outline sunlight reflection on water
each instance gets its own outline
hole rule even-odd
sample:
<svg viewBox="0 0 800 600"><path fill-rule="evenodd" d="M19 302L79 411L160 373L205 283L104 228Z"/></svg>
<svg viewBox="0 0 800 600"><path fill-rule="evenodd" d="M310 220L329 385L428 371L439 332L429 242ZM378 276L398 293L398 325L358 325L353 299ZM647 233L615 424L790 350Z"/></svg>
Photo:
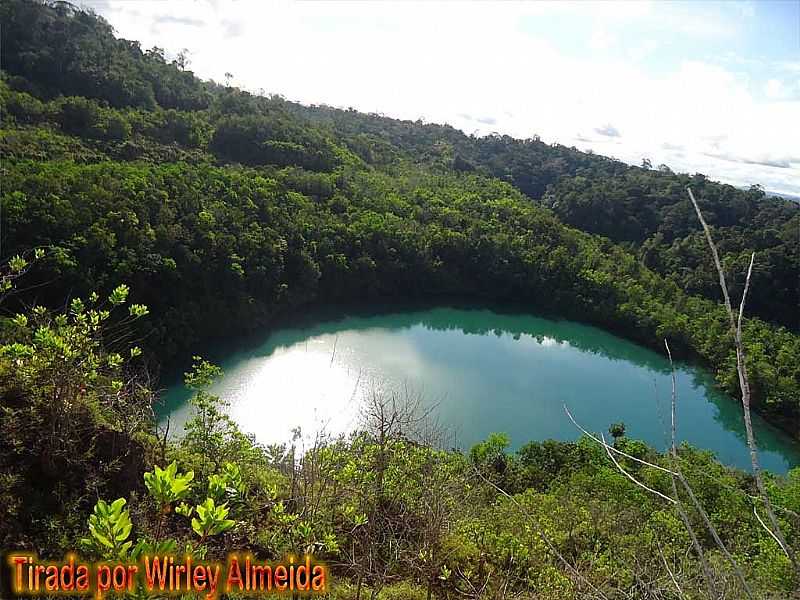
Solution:
<svg viewBox="0 0 800 600"><path fill-rule="evenodd" d="M580 434L564 415L564 403L586 428L604 432L612 422L623 421L631 437L642 439L657 448L666 448L670 382L669 362L657 353L593 327L565 321L553 321L529 315L507 315L485 310L443 309L346 318L303 327L278 330L231 351L219 351L224 375L210 390L230 403L229 413L242 429L264 444L289 442L294 428L300 427L306 448L319 430L332 435L350 432L361 425L361 404L372 392L418 395L449 433L452 444L467 448L496 430L508 433L515 448L529 441L546 439L575 440ZM677 365L679 439L713 451L725 463L748 469L749 461L738 404L714 388L712 376L696 367ZM783 472L800 463L799 445L754 415L763 464L772 471ZM189 416L188 392L177 383L168 390L161 414L162 424L169 414L175 436Z"/></svg>

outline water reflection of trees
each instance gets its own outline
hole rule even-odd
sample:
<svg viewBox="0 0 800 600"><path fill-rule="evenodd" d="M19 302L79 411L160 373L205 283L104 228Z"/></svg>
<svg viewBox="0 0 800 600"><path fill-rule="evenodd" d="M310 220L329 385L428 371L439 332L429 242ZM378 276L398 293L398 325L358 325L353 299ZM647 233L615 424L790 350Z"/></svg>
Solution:
<svg viewBox="0 0 800 600"><path fill-rule="evenodd" d="M393 311L348 311L347 315L330 311L316 315L318 320L299 321L297 326L275 332L267 342L258 347L258 351L265 352L267 356L279 348L293 345L319 335L334 334L344 331L360 331L371 329L401 330L420 325L433 331L458 331L466 335L507 335L516 341L527 335L541 344L546 338L567 344L576 349L601 356L610 360L625 361L664 374L669 374L669 365L665 358L651 350L616 336L599 328L571 321L544 318L527 314L504 312L495 309L457 308L412 309L397 312Z"/></svg>
<svg viewBox="0 0 800 600"><path fill-rule="evenodd" d="M671 372L668 360L656 352L596 327L572 321L547 318L499 309L460 307L414 307L391 305L366 308L336 307L316 310L294 318L287 326L270 332L258 331L249 336L206 347L204 355L225 368L251 359L268 358L278 350L295 346L320 336L370 330L401 331L420 326L432 331L459 332L465 335L484 336L488 335L507 336L516 341L528 337L541 343L548 339L612 361L623 361L665 376ZM726 430L733 433L745 443L740 404L715 388L713 376L700 368L684 365L679 369L691 378L691 385L704 390L706 398L716 406L714 419ZM780 454L796 464L800 462L800 450L783 434L757 418L759 428L759 444L762 450ZM188 399L188 395L174 385L180 380L173 375L164 413L169 412Z"/></svg>

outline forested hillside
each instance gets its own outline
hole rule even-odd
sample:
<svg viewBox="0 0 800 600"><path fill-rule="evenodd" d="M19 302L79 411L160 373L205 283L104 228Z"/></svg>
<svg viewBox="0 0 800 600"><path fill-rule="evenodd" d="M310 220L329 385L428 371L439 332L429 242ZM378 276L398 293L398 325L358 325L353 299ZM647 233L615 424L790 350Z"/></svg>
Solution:
<svg viewBox="0 0 800 600"><path fill-rule="evenodd" d="M78 538L96 498L126 497L138 522L133 534L150 549L169 538L211 554L237 543L273 556L302 547L326 557L353 587L342 586L341 598L395 589L396 597L482 597L475 590L542 590L542 597L563 598L598 587L611 597L673 597L669 574L678 573L689 597L699 597L710 585L727 598L741 597L743 582L710 533L693 542L675 508L629 483L593 442L531 444L511 456L501 436L476 447L469 457L412 443L399 431L377 439L372 431L320 446L297 467L293 448L262 449L237 431L205 390L217 371L200 360L188 381L201 415L179 443L160 442L154 438L152 365L187 362L202 343L272 325L317 303L465 299L523 306L534 311L591 322L660 349L667 337L677 356L704 363L730 395L738 396L736 358L710 257L684 187L691 184L718 240L737 299L751 250L758 254L744 337L756 411L800 438L800 348L798 296L800 210L797 205L693 176L640 168L537 140L467 136L455 129L324 107L308 107L199 80L166 52L116 38L108 23L67 3L9 0L0 5L2 76L0 87L2 178L3 321L0 375L3 415L1 500L14 518L0 524L0 544L32 547L46 554L67 549ZM796 591L800 577L753 514L754 481L685 446L679 461L760 598ZM172 510L178 500L202 503L208 498L230 510L231 522L215 535L191 530ZM180 497L160 498L141 478L146 469L174 461L203 481ZM622 436L614 442L635 458L665 466L661 469L628 460L625 467L670 495L669 458ZM769 477L788 532L799 532L800 482L796 469L788 478ZM120 551L90 538L86 550L98 558ZM702 530L703 514L691 507L687 519ZM131 301L126 317L116 321L112 311ZM59 492L44 498L40 480ZM493 483L512 493L511 500L497 493Z"/></svg>
<svg viewBox="0 0 800 600"><path fill-rule="evenodd" d="M94 131L96 136L124 141L128 159L147 151L127 139L145 128L161 141L196 148L210 148L217 157L248 164L292 164L315 170L331 170L335 161L327 139L334 135L339 146L348 149L368 165L387 166L401 157L418 164L458 172L476 171L508 182L530 198L551 208L562 221L579 229L628 244L645 265L677 283L686 292L721 300L712 264L685 193L686 184L692 182L732 272L743 271L750 252L757 251L756 283L751 293L750 309L756 316L800 330L800 249L800 204L766 197L758 187L744 191L699 177L675 175L663 164L656 170L628 166L621 162L534 139L518 140L505 136L473 137L447 126L409 122L325 107L307 107L278 99L256 98L199 80L184 68L185 56L168 63L161 48L143 51L136 42L115 39L110 28L79 12L70 20L48 19L33 9L8 3L3 45L4 71L26 79L20 88L45 97L82 96L107 102L110 107L156 109L160 117L145 124L130 114ZM299 121L286 118L266 122L252 117L267 112L299 116ZM733 294L736 298L743 282L735 279ZM178 150L169 158L184 158ZM60 10L70 12L67 3Z"/></svg>
<svg viewBox="0 0 800 600"><path fill-rule="evenodd" d="M631 167L619 161L554 144L550 146L537 138L522 140L492 134L485 137L468 136L451 127L397 120L327 107L307 107L285 102L289 111L330 127L346 140L347 146L369 163L380 164L400 154L418 163L461 172L477 172L509 182L534 201L550 208L564 223L590 233L602 235L627 247L648 267L678 284L684 291L722 301L715 270L685 190L690 183L701 199L702 208L728 261L725 267L733 274L745 273L751 252L758 252L755 275L758 287L751 290L749 309L761 318L798 330L800 326L800 277L800 203L767 196L756 186L746 191L711 181L701 175L677 175L667 167ZM740 296L744 281L742 276L731 281L734 298Z"/></svg>
<svg viewBox="0 0 800 600"><path fill-rule="evenodd" d="M720 383L733 394L737 388L732 346L719 341L725 329L722 311L690 293L718 299L716 277L684 188L693 184L726 258L735 299L739 294L750 250L759 250L750 307L768 321L789 324L797 317L798 206L706 180L628 167L615 161L532 140L467 137L452 128L403 122L349 111L307 107L202 82L157 49L144 52L134 43L115 38L108 24L62 3L48 9L28 1L3 4L3 153L4 253L9 255L35 247L49 247L48 256L29 278L39 286L28 296L53 307L68 297L128 281L152 308L155 323L144 344L158 348L160 362L189 354L199 341L267 324L309 303L352 300L462 297L527 304L534 309L596 322L655 347L668 335L682 354L701 359L716 369ZM800 430L798 336L753 319L747 323L756 396L761 411L795 435ZM556 219L626 244L629 250L561 226Z"/></svg>

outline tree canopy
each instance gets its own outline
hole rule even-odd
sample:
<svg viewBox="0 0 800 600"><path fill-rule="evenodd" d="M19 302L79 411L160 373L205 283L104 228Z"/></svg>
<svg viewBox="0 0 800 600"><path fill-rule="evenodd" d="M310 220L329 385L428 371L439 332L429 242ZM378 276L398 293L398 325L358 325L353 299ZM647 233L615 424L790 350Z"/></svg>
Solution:
<svg viewBox="0 0 800 600"><path fill-rule="evenodd" d="M736 354L713 263L685 188L691 184L722 252L735 303L741 297L749 256L757 254L743 335L755 411L800 438L800 328L798 308L800 207L790 202L650 165L635 166L539 140L469 136L449 126L403 121L324 106L307 106L200 80L186 69L186 58L117 38L105 20L64 1L8 0L0 4L2 75L0 80L2 240L0 274L0 503L9 515L0 522L0 548L22 547L51 557L76 548L95 561L183 551L218 559L230 547L250 548L268 558L310 551L332 564L339 579L330 598L530 597L568 599L598 591L608 597L788 597L800 587L800 575L760 519L761 501L752 476L723 466L707 453L684 445L665 455L625 436L625 425L608 416L615 457L589 436L574 443L535 441L512 454L501 432L463 453L411 435L402 426L404 398L374 396L361 429L346 437L321 440L302 455L296 443L265 447L239 431L209 387L221 370L194 354L202 344L274 325L316 304L411 300L490 302L590 322L660 350L666 337L676 356L702 362L731 396L739 394ZM157 366L188 364L186 379L195 415L180 438L170 439L154 425ZM782 477L766 474L766 491L791 545L800 540L800 471ZM673 469L685 476L686 488L677 489Z"/></svg>

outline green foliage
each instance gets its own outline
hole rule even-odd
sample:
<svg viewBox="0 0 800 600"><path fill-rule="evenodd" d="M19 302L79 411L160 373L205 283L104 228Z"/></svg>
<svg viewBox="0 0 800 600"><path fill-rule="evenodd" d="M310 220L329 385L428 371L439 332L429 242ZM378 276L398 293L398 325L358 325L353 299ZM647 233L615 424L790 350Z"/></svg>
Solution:
<svg viewBox="0 0 800 600"><path fill-rule="evenodd" d="M75 297L63 314L53 314L40 306L35 306L28 315L18 314L12 319L15 327L11 343L0 343L0 360L10 361L14 366L15 385L27 390L34 390L55 404L51 414L61 421L69 418L71 412L81 407L74 402L76 393L85 393L85 386L89 384L108 401L121 392L123 384L121 377L126 361L119 353L109 350L103 342L103 330L110 326L113 308L125 304L128 293L128 286L120 285L107 298L112 309L103 308L95 294L87 302ZM113 327L123 330L148 312L143 308L113 323ZM16 257L11 262L11 271L19 273L27 267L26 260ZM134 358L138 353L134 351L129 354ZM59 376L52 376L55 369Z"/></svg>
<svg viewBox="0 0 800 600"><path fill-rule="evenodd" d="M721 251L727 256L725 263L732 298L736 303L741 296L751 251L757 253L754 271L754 284L749 291L747 306L749 313L786 326L796 331L800 330L800 318L796 309L800 300L800 285L794 276L800 269L800 255L796 251L800 237L800 208L796 202L765 197L764 191L756 187L744 190L711 182L701 175L690 176L632 168L617 177L594 177L588 174L565 178L549 189L543 200L565 223L591 233L605 236L616 242L630 243L647 266L678 284L684 291L722 301L717 274L705 239L687 197L686 186L691 185Z"/></svg>
<svg viewBox="0 0 800 600"><path fill-rule="evenodd" d="M174 460L166 469L162 469L154 465L154 470L144 474L144 479L147 490L160 507L164 508L186 497L191 489L191 483L195 474L191 471L179 474L177 464Z"/></svg>
<svg viewBox="0 0 800 600"><path fill-rule="evenodd" d="M129 290L128 286L124 285L120 285L113 290L109 297L109 301L113 306L117 306L124 303L127 299L128 294Z"/></svg>
<svg viewBox="0 0 800 600"><path fill-rule="evenodd" d="M27 262L23 258L16 254L9 262L9 266L12 273L16 274L20 272L27 266Z"/></svg>
<svg viewBox="0 0 800 600"><path fill-rule="evenodd" d="M314 171L329 171L337 165L335 147L319 131L300 124L282 111L272 111L264 115L232 116L222 118L217 125L210 143L210 148L216 153L228 159L250 165L271 164L282 166L295 165Z"/></svg>
<svg viewBox="0 0 800 600"><path fill-rule="evenodd" d="M470 450L470 457L473 463L477 465L483 465L489 463L494 463L499 460L505 460L506 452L510 444L510 439L508 435L504 433L491 433L487 439L473 446Z"/></svg>
<svg viewBox="0 0 800 600"><path fill-rule="evenodd" d="M48 119L48 105L34 96L25 92L20 92L9 89L7 85L3 82L0 86L0 98L2 101L2 110L4 118L11 117L20 123L37 123Z"/></svg>
<svg viewBox="0 0 800 600"><path fill-rule="evenodd" d="M228 462L224 465L222 473L218 474L213 474L209 476L208 496L218 502L226 500L241 500L245 492L245 484L242 477L240 468L235 464Z"/></svg>
<svg viewBox="0 0 800 600"><path fill-rule="evenodd" d="M195 507L196 518L192 518L191 525L193 530L200 538L200 544L210 536L217 535L226 531L235 525L235 521L226 518L229 511L226 504L216 505L212 498L207 498L203 503L199 504Z"/></svg>
<svg viewBox="0 0 800 600"><path fill-rule="evenodd" d="M155 441L149 381L141 373L141 354L167 363L200 344L269 324L314 302L435 299L443 296L504 303L595 323L652 346L668 336L676 355L709 364L723 389L737 393L736 360L705 244L683 189L692 184L722 249L736 300L749 252L758 251L752 311L743 331L756 409L796 434L800 427L800 338L797 334L798 206L696 177L643 169L564 147L503 136L473 137L449 127L297 104L200 81L162 50L115 38L108 22L66 3L10 0L1 4L3 76L0 89L4 248L11 257L0 266L0 294L8 316L0 328L0 503L10 515L0 522L0 545L69 550L89 519L88 549L101 558L184 551L219 557L223 532L268 555L313 551L359 583L341 586L341 598L356 588L377 597L504 597L573 598L576 579L544 544L539 528L581 574L611 597L673 594L672 575L690 598L704 595L702 568L678 511L628 481L592 440L532 442L510 454L508 436L496 433L464 455L369 431L322 443L300 456L287 446L262 447L240 432L210 389L222 370L197 356L186 378L195 412L180 442ZM746 475L723 467L708 454L683 446L678 464L753 585L763 597L789 597L800 584L785 557L756 519L753 483ZM800 470L767 479L789 541L800 539ZM742 595L710 535L699 537L716 579L736 598ZM668 458L623 434L619 423L610 430L620 448L653 464L671 465ZM652 488L671 495L670 480L662 471L625 459L624 468ZM153 516L136 491L143 481L158 510ZM682 496L694 528L704 532L701 518ZM513 496L510 500L475 475L475 469ZM170 466L144 472L157 455ZM147 335L136 327L152 306ZM96 497L121 498L112 504L87 502ZM142 347L124 344L133 334L143 338ZM30 277L30 293L15 283ZM132 545L132 513L139 541ZM191 485L195 473L207 486Z"/></svg>
<svg viewBox="0 0 800 600"><path fill-rule="evenodd" d="M154 542L141 538L131 550L130 554L130 558L135 561L139 561L145 556L161 556L165 555L172 556L177 554L178 545L176 540L163 540L159 542Z"/></svg>
<svg viewBox="0 0 800 600"><path fill-rule="evenodd" d="M222 375L221 369L198 356L193 356L193 370L184 374L184 381L187 388L198 392L204 390L212 385L215 379Z"/></svg>
<svg viewBox="0 0 800 600"><path fill-rule="evenodd" d="M7 296L14 292L15 285L15 281L24 275L34 263L43 259L45 255L44 249L38 247L34 250L15 255L3 263L0 263L0 303L6 295Z"/></svg>
<svg viewBox="0 0 800 600"><path fill-rule="evenodd" d="M409 582L401 582L386 587L381 590L377 597L378 600L427 600L427 595L426 590Z"/></svg>
<svg viewBox="0 0 800 600"><path fill-rule="evenodd" d="M62 100L59 113L59 123L64 131L70 133L88 137L96 137L101 135L100 126L100 110L97 103L88 99L80 97L70 97Z"/></svg>
<svg viewBox="0 0 800 600"><path fill-rule="evenodd" d="M225 411L226 404L218 396L208 393L207 389L222 372L220 368L195 355L192 371L185 373L184 379L186 387L196 392L189 402L194 410L194 416L184 424L185 434L182 440L183 447L193 453L202 473L214 478L213 486L221 485L227 488L230 483L241 483L240 479L234 477L234 481L228 480L229 476L233 477L235 473L225 471L222 475L213 474L221 465L221 458L227 455L231 447L235 447L240 440L241 435Z"/></svg>
<svg viewBox="0 0 800 600"><path fill-rule="evenodd" d="M615 441L621 438L625 435L626 428L624 422L613 423L609 428L608 431Z"/></svg>
<svg viewBox="0 0 800 600"><path fill-rule="evenodd" d="M132 545L132 541L128 541L132 528L129 511L125 509L126 501L123 497L110 504L101 499L96 503L93 512L88 521L88 526L91 537L83 540L84 545L100 557L111 559L123 559L127 557L128 552Z"/></svg>
<svg viewBox="0 0 800 600"><path fill-rule="evenodd" d="M112 26L95 15L81 10L66 2L41 3L24 0L11 0L3 3L0 19L4 24L2 47L5 69L10 73L35 79L37 87L49 95L81 96L101 99L116 107L129 106L176 108L200 109L208 105L207 87L195 79L190 72L183 71L176 62L169 63L164 59L163 50L156 48L143 52L138 43L114 38Z"/></svg>
<svg viewBox="0 0 800 600"><path fill-rule="evenodd" d="M5 501L19 520L6 519L0 526L0 537L8 545L19 536L21 527L34 540L49 539L54 549L71 539L64 533L52 538L55 524L41 517L54 511L66 511L58 525L74 532L80 525L79 518L86 518L86 497L126 495L133 484L130 478L141 479L136 469L144 460L144 446L150 443L152 423L152 391L142 383L135 358L139 354L123 344L137 315L116 315L117 310L94 293L85 298L74 297L62 312L52 312L38 306L4 320L0 335L0 404L4 433L0 438L0 463L8 478L4 483ZM51 256L37 250L24 263L18 260L13 269L29 278L28 266ZM110 524L98 521L94 528L101 534ZM95 519L105 518L106 509L100 504ZM56 507L52 506L53 489L60 500ZM16 505L14 497L26 500Z"/></svg>

